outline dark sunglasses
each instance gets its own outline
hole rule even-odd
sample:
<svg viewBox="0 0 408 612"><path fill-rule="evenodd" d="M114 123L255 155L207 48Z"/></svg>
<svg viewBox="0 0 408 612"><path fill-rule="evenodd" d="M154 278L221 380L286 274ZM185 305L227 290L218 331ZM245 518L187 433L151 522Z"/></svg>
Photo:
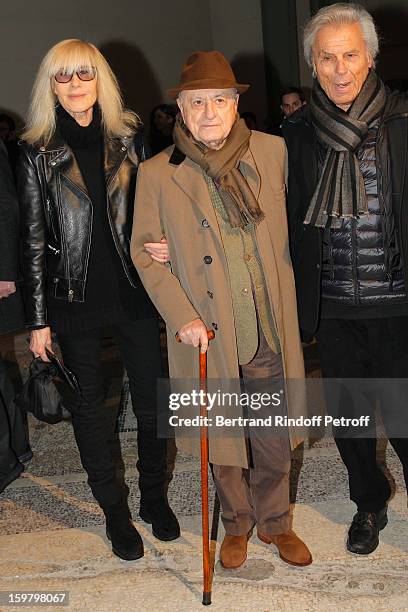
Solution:
<svg viewBox="0 0 408 612"><path fill-rule="evenodd" d="M92 67L93 68L85 68L75 71L75 73L81 81L90 81L94 79L96 75L96 69ZM70 82L72 78L74 73L68 73L61 70L54 75L55 80L60 83L66 83Z"/></svg>

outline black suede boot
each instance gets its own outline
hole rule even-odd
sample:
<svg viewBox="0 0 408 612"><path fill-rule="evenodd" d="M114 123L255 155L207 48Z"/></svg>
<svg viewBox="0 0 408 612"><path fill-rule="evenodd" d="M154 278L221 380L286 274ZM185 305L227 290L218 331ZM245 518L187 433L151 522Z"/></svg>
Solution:
<svg viewBox="0 0 408 612"><path fill-rule="evenodd" d="M111 541L113 553L124 560L135 560L144 556L144 548L142 538L133 524L131 518L131 514L126 501L122 501L118 503L103 509L106 519L106 532L107 538Z"/></svg>
<svg viewBox="0 0 408 612"><path fill-rule="evenodd" d="M177 539L180 535L180 528L178 520L168 503L167 496L164 494L158 498L149 500L141 498L139 515L146 523L152 524L152 532L155 537L163 541L169 541Z"/></svg>

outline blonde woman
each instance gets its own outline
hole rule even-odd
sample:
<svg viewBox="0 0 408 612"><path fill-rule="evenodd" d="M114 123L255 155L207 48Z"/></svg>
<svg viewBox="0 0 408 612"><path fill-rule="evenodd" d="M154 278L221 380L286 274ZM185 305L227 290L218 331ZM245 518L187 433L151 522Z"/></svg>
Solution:
<svg viewBox="0 0 408 612"><path fill-rule="evenodd" d="M19 193L22 211L24 268L26 299L26 324L31 330L31 352L47 361L46 349L52 350L51 331L56 332L65 364L77 375L83 396L72 408L72 421L80 455L92 492L105 514L107 531L114 553L124 559L136 559L143 556L143 542L132 522L127 500L128 492L126 484L117 480L108 442L114 430L114 413L105 407L101 357L102 329L107 324L112 325L129 378L133 406L138 421L139 485L141 493L140 516L152 525L154 535L164 541L179 537L179 524L166 499L166 441L156 436L156 380L161 374L161 365L157 314L144 289L130 258L129 246L132 224L135 180L139 161L144 159L144 149L136 115L124 109L117 81L108 64L96 47L84 41L72 39L62 41L51 48L42 61L34 86L18 172Z"/></svg>

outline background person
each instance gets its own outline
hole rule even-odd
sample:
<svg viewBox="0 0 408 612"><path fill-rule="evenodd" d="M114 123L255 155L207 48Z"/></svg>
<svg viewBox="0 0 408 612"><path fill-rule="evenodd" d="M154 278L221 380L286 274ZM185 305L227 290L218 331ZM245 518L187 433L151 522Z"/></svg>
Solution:
<svg viewBox="0 0 408 612"><path fill-rule="evenodd" d="M173 137L172 135L176 116L178 112L177 106L173 104L160 104L151 111L150 122L149 141L152 155L154 155L173 144Z"/></svg>
<svg viewBox="0 0 408 612"><path fill-rule="evenodd" d="M24 317L18 280L20 276L19 263L19 215L18 204L14 182L5 145L0 141L0 318L0 335L24 328ZM29 447L22 415L14 403L14 389L7 370L7 364L0 354L0 492L21 474L24 468L21 459L28 459L32 456Z"/></svg>
<svg viewBox="0 0 408 612"><path fill-rule="evenodd" d="M4 113L0 113L0 140L3 140L7 150L8 154L9 162L14 175L15 175L16 168L19 151L19 148L17 143L16 126L14 119L10 116Z"/></svg>
<svg viewBox="0 0 408 612"><path fill-rule="evenodd" d="M282 91L281 98L281 109L285 119L290 116L302 107L306 105L306 100L305 95L302 89L297 87L289 87Z"/></svg>

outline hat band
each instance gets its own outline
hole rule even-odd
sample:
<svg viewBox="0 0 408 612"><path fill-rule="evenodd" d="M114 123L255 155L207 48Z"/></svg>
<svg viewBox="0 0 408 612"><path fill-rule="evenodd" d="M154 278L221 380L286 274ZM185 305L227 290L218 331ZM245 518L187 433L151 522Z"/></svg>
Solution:
<svg viewBox="0 0 408 612"><path fill-rule="evenodd" d="M237 83L233 80L226 79L221 77L212 77L214 78L203 79L199 79L182 83L180 83L178 87L173 89L173 91L193 90L206 89L220 88L225 89L235 89L239 90L242 87L247 87L241 85Z"/></svg>

